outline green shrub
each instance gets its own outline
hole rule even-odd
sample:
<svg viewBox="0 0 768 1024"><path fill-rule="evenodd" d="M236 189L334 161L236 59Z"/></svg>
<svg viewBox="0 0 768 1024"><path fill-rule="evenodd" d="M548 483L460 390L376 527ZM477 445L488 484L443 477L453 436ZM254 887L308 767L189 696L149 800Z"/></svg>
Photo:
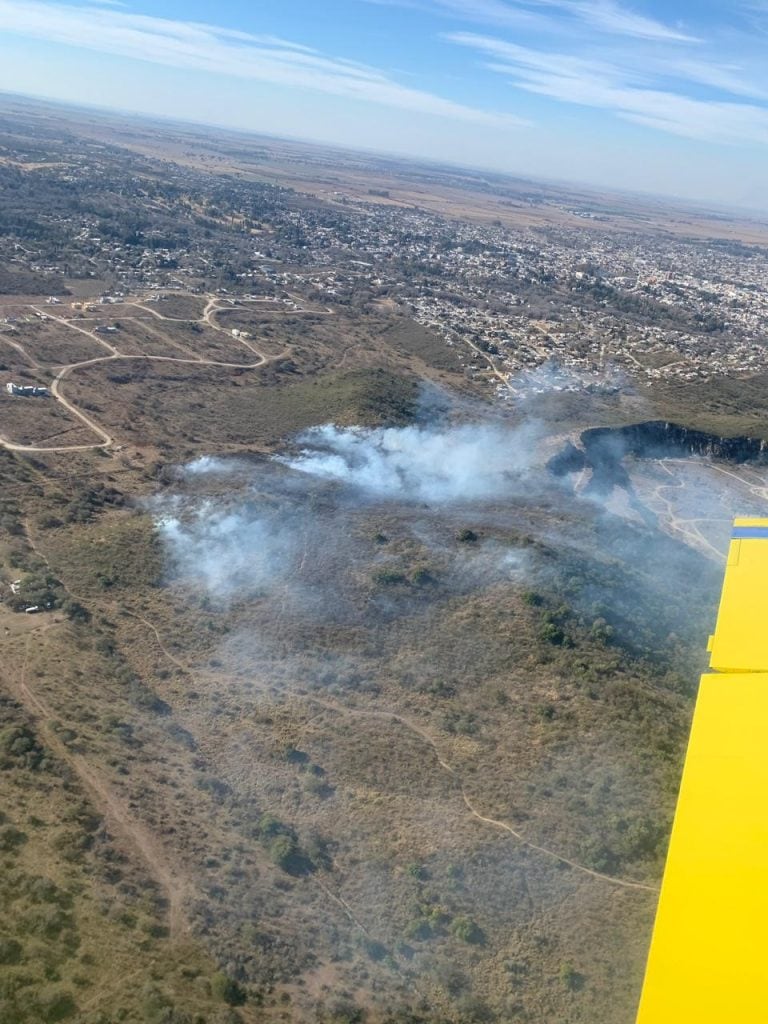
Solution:
<svg viewBox="0 0 768 1024"><path fill-rule="evenodd" d="M295 838L286 834L281 834L272 839L269 845L269 852L270 858L275 865L288 872L294 872L298 870L301 857L301 853Z"/></svg>
<svg viewBox="0 0 768 1024"><path fill-rule="evenodd" d="M218 972L211 978L211 990L214 997L224 1002L230 1006L239 1006L244 1004L246 1000L246 996L245 992L239 984L222 972Z"/></svg>
<svg viewBox="0 0 768 1024"><path fill-rule="evenodd" d="M480 945L485 942L485 934L475 921L465 916L457 916L452 922L450 928L452 934L457 938L464 942L472 944Z"/></svg>
<svg viewBox="0 0 768 1024"><path fill-rule="evenodd" d="M420 917L412 920L405 928L405 934L408 939L419 941L426 941L432 938L434 934L432 927L428 919Z"/></svg>
<svg viewBox="0 0 768 1024"><path fill-rule="evenodd" d="M10 965L19 963L22 959L23 953L23 947L17 940L9 937L0 936L0 964L5 965Z"/></svg>
<svg viewBox="0 0 768 1024"><path fill-rule="evenodd" d="M562 629L555 623L550 621L545 621L539 629L539 639L555 646L561 646L565 644L566 640L566 635Z"/></svg>
<svg viewBox="0 0 768 1024"><path fill-rule="evenodd" d="M7 852L13 851L23 844L27 841L27 835L22 831L12 825L7 825L0 828L0 851Z"/></svg>
<svg viewBox="0 0 768 1024"><path fill-rule="evenodd" d="M393 570L385 569L374 571L373 578L374 582L383 586L393 586L407 583L407 579L404 573Z"/></svg>
<svg viewBox="0 0 768 1024"><path fill-rule="evenodd" d="M57 986L47 986L37 990L34 997L36 1011L39 1015L38 1019L44 1022L57 1022L70 1018L76 1013L77 1009L73 996L67 991Z"/></svg>
<svg viewBox="0 0 768 1024"><path fill-rule="evenodd" d="M560 967L559 974L561 982L568 990L573 992L578 991L584 986L585 980L584 975L577 971L573 964L569 962L563 962Z"/></svg>

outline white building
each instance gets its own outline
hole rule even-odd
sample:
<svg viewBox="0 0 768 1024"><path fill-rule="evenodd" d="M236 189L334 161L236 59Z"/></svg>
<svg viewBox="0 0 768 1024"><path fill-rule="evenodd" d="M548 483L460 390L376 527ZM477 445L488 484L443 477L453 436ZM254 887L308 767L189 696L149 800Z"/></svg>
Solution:
<svg viewBox="0 0 768 1024"><path fill-rule="evenodd" d="M25 397L47 397L49 394L49 388L35 385L18 385L10 381L6 385L6 391L11 395Z"/></svg>

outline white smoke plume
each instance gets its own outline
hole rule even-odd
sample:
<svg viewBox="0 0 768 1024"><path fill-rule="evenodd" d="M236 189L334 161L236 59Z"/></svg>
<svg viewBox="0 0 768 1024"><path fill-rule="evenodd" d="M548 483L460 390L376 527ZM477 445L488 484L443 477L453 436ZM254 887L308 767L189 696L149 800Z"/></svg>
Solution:
<svg viewBox="0 0 768 1024"><path fill-rule="evenodd" d="M256 513L246 507L223 510L207 500L197 508L190 518L168 512L157 519L157 530L168 548L177 576L198 584L219 598L226 598L236 592L253 593L268 590L289 573L295 562L299 539L294 523L275 521L272 517Z"/></svg>
<svg viewBox="0 0 768 1024"><path fill-rule="evenodd" d="M403 502L421 502L441 504L488 500L509 495L529 471L540 432L533 424L516 427L496 423L454 426L385 428L338 427L331 424L311 429L298 438L304 446L299 455L281 457L280 461L294 470L320 478L345 484L374 498Z"/></svg>
<svg viewBox="0 0 768 1024"><path fill-rule="evenodd" d="M244 465L242 461L234 459L226 459L214 456L203 455L184 465L181 470L183 475L191 477L201 477L209 475L230 475L243 469Z"/></svg>
<svg viewBox="0 0 768 1024"><path fill-rule="evenodd" d="M374 547L355 517L362 505L387 505L400 523L397 531L442 566L441 577L459 588L476 579L482 565L482 579L523 571L522 561L508 562L510 552L480 543L457 550L455 536L465 508L478 516L481 503L510 503L530 490L534 482L533 464L540 434L537 427L494 421L482 424L437 424L427 427L377 428L321 426L302 434L298 454L280 456L268 463L202 456L181 469L181 478L198 482L226 475L239 477L228 497L166 499L155 507L155 519L176 578L198 586L220 600L279 593L282 600L317 614L335 589L354 591L357 565L393 570L391 549ZM429 524L413 514L412 505L430 506ZM340 613L342 596L332 603Z"/></svg>

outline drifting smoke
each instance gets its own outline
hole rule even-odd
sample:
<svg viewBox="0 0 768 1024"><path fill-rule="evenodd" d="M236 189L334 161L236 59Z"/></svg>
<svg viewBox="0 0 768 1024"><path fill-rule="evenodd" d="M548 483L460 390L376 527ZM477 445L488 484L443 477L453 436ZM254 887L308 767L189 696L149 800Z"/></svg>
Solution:
<svg viewBox="0 0 768 1024"><path fill-rule="evenodd" d="M220 603L256 597L237 608L232 634L214 641L217 671L207 715L239 707L245 723L255 704L269 708L284 698L338 700L354 693L350 706L364 708L367 693L389 708L392 692L437 695L429 732L471 733L486 729L483 741L465 746L483 773L483 752L494 752L496 711L485 718L473 692L548 708L553 686L575 701L573 686L589 687L590 699L618 700L631 684L620 672L620 656L650 658L641 671L661 689L678 660L687 677L695 673L688 636L707 633L690 619L712 619L705 595L716 595L717 566L644 521L634 524L595 501L581 501L548 474L537 451L543 430L493 422L380 429L321 426L300 436L296 452L260 462L202 457L182 470L180 494L157 505L155 519L178 578L212 594ZM304 801L303 814L324 834L336 831L347 807L355 827L355 899L374 931L395 943L400 925L389 920L390 907L405 898L395 872L375 875L383 837L356 811L361 771L373 771L371 787L410 785L426 794L399 824L415 848L436 849L429 870L448 871L464 836L463 805L445 798L440 770L401 718L336 718L311 729L318 701L306 705L309 716L301 747L323 764L323 783L335 798ZM611 822L657 820L657 781L637 769L631 712L624 727L612 710L584 740L576 734L569 745L565 726L538 768L539 717L518 714L512 732L535 753L519 762L504 753L487 773L515 793L536 837L536 816L526 794L546 790L550 821L561 817L568 827L552 844L569 851L565 834L583 836L575 855L600 869L636 875L637 868ZM482 857L464 856L466 900L480 921L504 920L507 934L520 924L521 906L558 906L572 883L558 861L532 857L505 840L484 843ZM275 763L263 730L242 731L248 742L215 736L218 765L245 819L248 808L275 804ZM555 650L583 643L588 630L609 640L596 665L578 665L577 684L530 660L536 643L553 662ZM633 466L644 502L673 516L683 498L667 468ZM260 914L248 884L233 882L226 905L227 922ZM380 771L391 747L399 759L397 771ZM424 950L417 965L430 971L435 953ZM530 606L520 612L521 585L529 589ZM573 809L582 803L591 809L582 819ZM208 480L217 497L202 497ZM372 753L361 756L357 735Z"/></svg>
<svg viewBox="0 0 768 1024"><path fill-rule="evenodd" d="M213 456L201 456L182 467L182 475L192 477L201 477L209 475L229 475L242 470L243 462L233 459L228 460Z"/></svg>
<svg viewBox="0 0 768 1024"><path fill-rule="evenodd" d="M200 586L220 599L268 593L290 581L293 596L300 590L302 601L321 605L335 579L352 568L359 553L351 537L353 517L363 504L424 505L459 514L460 508L479 510L479 502L508 501L531 487L534 454L541 432L532 425L514 427L498 423L374 429L328 425L309 430L299 438L300 452L257 464L204 456L183 467L180 477L197 481L226 475L239 478L231 499L177 499L155 506L156 523L178 578ZM402 519L413 541L433 551L445 546L436 531L415 520L412 509ZM521 559L478 549L474 561L498 561L499 572L506 575ZM471 573L470 558L464 553L453 562Z"/></svg>
<svg viewBox="0 0 768 1024"><path fill-rule="evenodd" d="M294 470L320 478L345 484L377 499L405 502L425 502L431 504L466 503L508 497L531 470L532 456L541 432L533 425L514 428L498 424L480 425L475 424L446 428L341 428L328 424L308 431L298 439L305 446L298 456L280 458L283 463Z"/></svg>
<svg viewBox="0 0 768 1024"><path fill-rule="evenodd" d="M237 592L251 594L268 590L286 575L294 561L297 549L297 534L294 523L277 519L265 514L255 514L246 507L232 511L222 511L207 500L187 518L167 513L157 520L157 528L169 551L178 576L202 586L218 598L225 598Z"/></svg>
<svg viewBox="0 0 768 1024"><path fill-rule="evenodd" d="M668 620L684 630L688 607L676 608L682 559L687 567L683 575L695 582L704 567L687 566L689 547L670 545L657 514L673 516L672 497L680 510L672 521L678 535L688 514L694 524L683 538L712 556L708 519L715 544L726 527L734 496L719 493L705 510L698 487L694 511L683 511L686 489L652 464L632 477L639 489L580 503L547 473L538 452L544 429L535 424L512 425L499 421L453 424L443 419L428 425L390 428L319 426L300 435L296 452L259 462L202 456L184 468L182 476L198 484L223 475L234 481L230 495L204 499L191 494L160 507L156 520L178 579L199 586L221 601L277 594L287 610L326 620L331 616L393 614L428 597L417 589L397 590L396 582L415 574L456 595L495 580L524 579L559 590L558 573L575 558L582 567L615 558L627 567L609 581L593 568L589 585L569 597L578 609L598 608L593 617L610 618L619 634L634 634L635 609L652 593L652 603L667 611L645 631L657 645ZM392 518L402 552L386 543L376 547L368 517L374 515ZM553 554L543 561L533 548L522 548L514 535L537 536ZM643 585L625 586L640 565L647 570ZM563 531L561 515L541 514L553 504L571 521L569 531ZM475 541L457 546L455 537L469 525ZM717 479L733 488L734 480L717 473ZM698 471L685 462L686 481ZM371 591L371 579L386 581Z"/></svg>

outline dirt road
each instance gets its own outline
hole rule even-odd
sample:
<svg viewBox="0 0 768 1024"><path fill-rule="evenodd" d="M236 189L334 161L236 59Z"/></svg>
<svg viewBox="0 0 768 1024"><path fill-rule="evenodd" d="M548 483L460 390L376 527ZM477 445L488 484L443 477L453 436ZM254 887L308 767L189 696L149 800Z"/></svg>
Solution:
<svg viewBox="0 0 768 1024"><path fill-rule="evenodd" d="M58 371L51 386L51 396L102 440L91 444L46 446L42 445L23 445L0 437L0 445L11 451L32 453L77 452L109 447L115 443L115 438L94 420L79 409L61 393L61 384L73 371L104 362L113 361L142 361L165 362L198 366L209 366L242 370L253 370L285 357L287 352L268 358L246 339L240 337L236 339L257 361L244 363L198 358L189 358L155 355L129 355L121 352L95 332L66 319L32 306L35 312L88 337L106 349L109 354L64 365ZM169 318L137 301L128 303L163 321L204 324L232 338L231 332L217 325L213 318L222 301L210 295L201 319L180 321L176 318ZM34 365L38 366L20 344L14 341L12 345Z"/></svg>
<svg viewBox="0 0 768 1024"><path fill-rule="evenodd" d="M26 679L31 637L26 638L25 657L17 682L10 687L23 706L36 722L47 747L74 772L96 808L115 834L121 837L127 846L139 856L165 896L168 904L168 923L170 938L177 938L189 930L183 906L191 887L170 864L164 851L148 828L134 817L124 800L105 783L82 755L71 750L65 745L50 725L56 718L55 713L31 687Z"/></svg>

